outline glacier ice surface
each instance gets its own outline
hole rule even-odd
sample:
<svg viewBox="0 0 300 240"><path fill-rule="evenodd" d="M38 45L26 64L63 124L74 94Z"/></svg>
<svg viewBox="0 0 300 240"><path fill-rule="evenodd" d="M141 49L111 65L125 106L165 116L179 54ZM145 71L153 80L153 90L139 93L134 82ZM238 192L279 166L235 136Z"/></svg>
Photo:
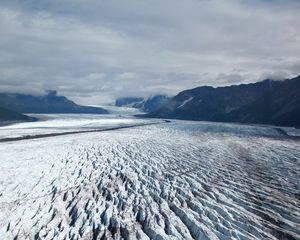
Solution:
<svg viewBox="0 0 300 240"><path fill-rule="evenodd" d="M103 238L116 239L300 239L300 140L288 138L274 127L202 122L174 121L168 123L110 131L4 143L0 143L0 239L99 239ZM131 118L98 120L85 116L73 121L65 116L48 116L48 120L35 126L28 123L9 126L0 129L1 135L10 134L20 135L31 132L54 131L86 127L101 127L113 124L133 124L137 121L148 121Z"/></svg>

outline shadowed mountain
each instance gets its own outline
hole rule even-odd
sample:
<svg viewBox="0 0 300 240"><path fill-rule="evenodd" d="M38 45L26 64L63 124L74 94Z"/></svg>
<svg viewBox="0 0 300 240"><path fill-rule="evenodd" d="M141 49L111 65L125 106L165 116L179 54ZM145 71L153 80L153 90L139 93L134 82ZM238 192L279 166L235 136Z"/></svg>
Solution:
<svg viewBox="0 0 300 240"><path fill-rule="evenodd" d="M20 94L16 94L0 93L0 105L6 108L17 112L24 113L78 113L101 114L106 114L108 113L105 109L97 107L80 106L63 96L57 96L55 91L48 91L48 94L43 96L36 96Z"/></svg>
<svg viewBox="0 0 300 240"><path fill-rule="evenodd" d="M140 97L125 97L121 98L118 98L115 102L115 106L122 107L135 107L136 109L135 105L140 103L144 101L144 98Z"/></svg>
<svg viewBox="0 0 300 240"><path fill-rule="evenodd" d="M270 124L288 126L295 126L300 127L300 75L298 77L281 81L265 80L257 83L236 85L232 86L214 88L205 86L183 91L167 102L164 106L157 110L145 116L151 117L184 119L189 120L219 121L224 122L257 123L262 124Z"/></svg>
<svg viewBox="0 0 300 240"><path fill-rule="evenodd" d="M170 99L168 96L164 95L155 95L153 96L148 97L150 98L133 97L129 97L121 98L117 99L115 105L117 106L130 107L137 108L145 112L151 112L156 110L160 108L166 104Z"/></svg>
<svg viewBox="0 0 300 240"><path fill-rule="evenodd" d="M0 107L0 125L2 124L14 122L32 121L36 120L35 118L31 117L29 117L25 115L9 110L2 107Z"/></svg>

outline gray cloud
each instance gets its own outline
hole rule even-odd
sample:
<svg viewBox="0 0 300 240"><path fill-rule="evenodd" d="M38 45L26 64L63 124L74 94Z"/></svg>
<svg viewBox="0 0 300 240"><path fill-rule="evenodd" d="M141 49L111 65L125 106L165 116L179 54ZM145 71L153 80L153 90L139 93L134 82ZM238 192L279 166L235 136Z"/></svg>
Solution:
<svg viewBox="0 0 300 240"><path fill-rule="evenodd" d="M82 103L95 103L107 102L117 97L131 95L147 95L157 93L174 94L182 89L203 85L223 85L254 81L269 77L289 77L299 74L300 38L299 0L257 0L253 1L237 0L220 1L214 0L192 0L182 1L176 0L154 1L126 0L122 1L74 0L57 0L47 1L29 0L25 1L9 0L1 0L0 5L0 91L40 93L47 89L57 89L60 94L64 94Z"/></svg>

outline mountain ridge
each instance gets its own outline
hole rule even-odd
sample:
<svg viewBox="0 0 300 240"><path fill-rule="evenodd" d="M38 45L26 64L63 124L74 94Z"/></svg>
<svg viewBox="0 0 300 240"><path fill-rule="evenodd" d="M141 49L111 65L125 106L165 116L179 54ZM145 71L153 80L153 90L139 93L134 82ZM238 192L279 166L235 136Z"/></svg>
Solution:
<svg viewBox="0 0 300 240"><path fill-rule="evenodd" d="M58 96L56 91L48 91L48 95L38 96L28 95L24 94L12 93L0 93L0 105L5 108L21 113L40 113L44 114L49 113L78 113L101 114L106 114L109 112L104 109L99 107L95 107L83 106L77 104L67 98L63 96Z"/></svg>
<svg viewBox="0 0 300 240"><path fill-rule="evenodd" d="M0 107L0 125L3 125L16 122L20 122L35 121L36 119L32 117L27 116L17 112L6 109L7 108Z"/></svg>
<svg viewBox="0 0 300 240"><path fill-rule="evenodd" d="M300 76L294 78L277 81L269 79L254 83L236 85L221 87L216 87L204 86L182 91L172 98L162 107L145 115L146 117L163 118L169 118L189 120L248 123L269 124L300 127Z"/></svg>

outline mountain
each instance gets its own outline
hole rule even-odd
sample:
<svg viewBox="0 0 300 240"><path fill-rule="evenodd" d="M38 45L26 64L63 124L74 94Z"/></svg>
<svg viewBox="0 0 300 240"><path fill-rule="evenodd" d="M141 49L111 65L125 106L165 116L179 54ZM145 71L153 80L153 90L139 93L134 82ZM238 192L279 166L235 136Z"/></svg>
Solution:
<svg viewBox="0 0 300 240"><path fill-rule="evenodd" d="M0 93L0 105L7 109L10 109L17 112L24 113L80 113L101 114L106 114L108 113L105 109L96 107L91 107L81 106L76 104L70 100L63 96L57 96L56 91L48 91L48 94L43 96L36 96L21 94L16 94Z"/></svg>
<svg viewBox="0 0 300 240"><path fill-rule="evenodd" d="M0 107L0 124L12 122L27 121L34 121L35 119L36 118L29 117L25 115L9 110L2 107Z"/></svg>
<svg viewBox="0 0 300 240"><path fill-rule="evenodd" d="M153 96L148 97L150 98L133 97L129 97L121 98L117 99L115 105L117 106L121 106L137 108L145 112L152 112L160 108L166 104L169 100L170 99L168 96L164 95L155 95Z"/></svg>
<svg viewBox="0 0 300 240"><path fill-rule="evenodd" d="M170 99L168 96L164 95L156 95L148 98L143 102L142 109L146 112L151 112L156 110L160 108L166 104Z"/></svg>
<svg viewBox="0 0 300 240"><path fill-rule="evenodd" d="M278 81L268 79L257 83L236 85L224 87L217 87L217 88L205 86L183 91L171 99L162 107L145 116L152 117L194 120L231 122L250 123L269 124L300 127L300 76L295 78Z"/></svg>
<svg viewBox="0 0 300 240"><path fill-rule="evenodd" d="M122 107L133 107L137 105L135 104L138 104L144 101L144 98L140 97L125 97L121 98L118 98L115 102L115 106ZM136 106L135 108L137 108Z"/></svg>

